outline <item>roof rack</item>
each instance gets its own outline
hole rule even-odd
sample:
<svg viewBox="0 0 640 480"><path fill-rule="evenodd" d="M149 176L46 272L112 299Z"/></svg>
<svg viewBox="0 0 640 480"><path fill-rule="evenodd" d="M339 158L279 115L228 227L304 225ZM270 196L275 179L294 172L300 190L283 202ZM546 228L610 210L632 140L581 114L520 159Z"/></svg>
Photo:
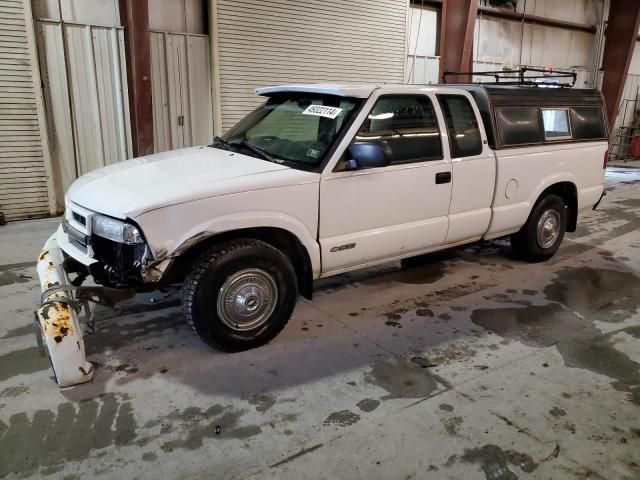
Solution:
<svg viewBox="0 0 640 480"><path fill-rule="evenodd" d="M510 70L489 71L451 72L444 72L443 77L444 83L447 83L447 76L462 76L493 77L493 81L484 82L480 81L471 83L492 83L504 85L547 86L570 88L576 84L577 74L575 71L563 71L550 68L545 69L529 67L520 67L522 68ZM559 82L556 80L565 78L570 80L570 82ZM527 75L530 71L534 75Z"/></svg>

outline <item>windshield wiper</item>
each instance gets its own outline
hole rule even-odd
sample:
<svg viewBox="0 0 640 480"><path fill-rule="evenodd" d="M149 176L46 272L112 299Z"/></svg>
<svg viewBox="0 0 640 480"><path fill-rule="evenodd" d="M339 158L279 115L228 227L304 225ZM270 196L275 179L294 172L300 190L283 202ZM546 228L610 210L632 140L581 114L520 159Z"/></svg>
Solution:
<svg viewBox="0 0 640 480"><path fill-rule="evenodd" d="M224 150L229 150L230 144L219 136L215 136L211 145L209 145L213 147L217 144L221 146Z"/></svg>
<svg viewBox="0 0 640 480"><path fill-rule="evenodd" d="M249 150L264 159L271 162L280 164L283 161L274 157L269 154L264 150L251 144L247 141L243 139L239 143L227 144L236 147L240 147Z"/></svg>

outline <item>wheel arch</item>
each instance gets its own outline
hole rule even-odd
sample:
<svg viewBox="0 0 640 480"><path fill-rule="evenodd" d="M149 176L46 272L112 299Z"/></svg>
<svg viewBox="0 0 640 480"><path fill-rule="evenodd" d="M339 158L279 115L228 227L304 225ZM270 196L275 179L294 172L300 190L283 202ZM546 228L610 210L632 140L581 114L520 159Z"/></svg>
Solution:
<svg viewBox="0 0 640 480"><path fill-rule="evenodd" d="M578 193L577 186L571 181L559 181L548 186L539 194L534 206L546 196L550 194L554 194L560 196L563 200L567 208L567 223L566 232L575 232L577 227L578 205Z"/></svg>
<svg viewBox="0 0 640 480"><path fill-rule="evenodd" d="M314 271L311 257L309 251L298 237L290 231L283 228L270 226L268 227L254 227L240 228L217 233L209 232L203 232L191 238L178 247L172 255L174 260L167 275L167 281L171 283L182 280L191 267L204 251L217 243L237 239L249 238L259 240L269 244L281 251L290 259L296 273L299 294L308 299L312 298Z"/></svg>

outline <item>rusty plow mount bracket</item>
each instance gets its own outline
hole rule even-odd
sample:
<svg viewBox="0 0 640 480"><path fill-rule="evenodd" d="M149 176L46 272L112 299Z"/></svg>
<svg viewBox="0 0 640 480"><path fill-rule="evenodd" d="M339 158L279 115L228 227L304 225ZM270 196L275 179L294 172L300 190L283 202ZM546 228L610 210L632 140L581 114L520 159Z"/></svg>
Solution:
<svg viewBox="0 0 640 480"><path fill-rule="evenodd" d="M120 289L97 286L81 286L76 288L76 297L78 302L90 302L113 309L117 304L130 299L134 297L136 292L133 288L125 289Z"/></svg>
<svg viewBox="0 0 640 480"><path fill-rule="evenodd" d="M95 317L89 305L91 303L113 309L117 304L135 297L135 289L118 289L106 287L94 286L76 287L76 301L84 306L85 314L85 321L87 328L87 332L91 334L95 333Z"/></svg>

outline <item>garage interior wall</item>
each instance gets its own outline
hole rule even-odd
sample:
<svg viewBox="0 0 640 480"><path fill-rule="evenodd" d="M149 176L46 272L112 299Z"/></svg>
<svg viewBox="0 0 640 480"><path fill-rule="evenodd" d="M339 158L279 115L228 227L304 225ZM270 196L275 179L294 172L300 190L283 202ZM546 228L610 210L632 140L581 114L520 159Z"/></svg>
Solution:
<svg viewBox="0 0 640 480"><path fill-rule="evenodd" d="M211 143L213 136L213 109L207 10L205 0L149 0L149 20L151 51L151 65L152 95L154 126L154 151L158 152L184 147Z"/></svg>
<svg viewBox="0 0 640 480"><path fill-rule="evenodd" d="M77 177L94 169L130 158L132 153L130 121L123 30L120 21L118 0L32 0L37 29L38 48L47 112L51 154L59 212L64 208L64 193Z"/></svg>
<svg viewBox="0 0 640 480"><path fill-rule="evenodd" d="M498 70L504 67L511 68L525 65L540 68L552 67L558 69L576 70L579 75L575 86L579 88L596 86L596 79L591 78L591 72L596 51L596 34L587 32L485 17L479 11L474 38L474 70ZM602 1L598 0L574 0L570 2L559 2L551 0L518 0L515 12L557 20L563 20L582 25L593 26L599 22Z"/></svg>
<svg viewBox="0 0 640 480"><path fill-rule="evenodd" d="M44 113L40 88L31 7L27 0L1 0L0 5L0 209L6 220L16 220L47 215L55 211L54 191L51 180L50 161L48 153Z"/></svg>
<svg viewBox="0 0 640 480"><path fill-rule="evenodd" d="M596 50L596 37L593 33L529 24L511 20L488 17L478 12L474 33L473 70L496 70L517 68L521 65L543 68L547 67L578 70L577 87L593 86L591 71ZM437 39L439 35L439 19L436 8L416 6L421 2L414 2L411 8L409 28L409 40L406 73L408 83L437 83L439 58L437 50ZM598 0L575 0L571 2L559 2L551 0L517 0L515 12L592 26L599 21L602 1ZM481 0L480 6L492 6L489 2ZM504 9L513 11L513 7Z"/></svg>
<svg viewBox="0 0 640 480"><path fill-rule="evenodd" d="M216 19L219 61L220 105L222 112L222 131L226 131L247 113L262 102L254 93L254 89L261 86L286 83L317 82L380 82L403 83L407 36L407 0L372 0L365 2L354 0L311 0L304 2L296 0L210 0L210 6Z"/></svg>

